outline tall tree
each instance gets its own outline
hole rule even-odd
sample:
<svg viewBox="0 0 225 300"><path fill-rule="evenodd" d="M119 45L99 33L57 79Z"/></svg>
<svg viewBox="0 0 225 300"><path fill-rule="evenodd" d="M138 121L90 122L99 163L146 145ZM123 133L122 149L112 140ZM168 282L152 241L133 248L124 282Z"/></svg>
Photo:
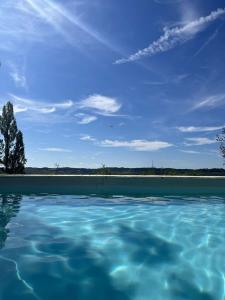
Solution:
<svg viewBox="0 0 225 300"><path fill-rule="evenodd" d="M13 173L24 173L24 169L26 162L24 144L23 139L23 135L21 131L18 131L16 135L16 139L14 151L13 151L11 159L11 167L13 171Z"/></svg>
<svg viewBox="0 0 225 300"><path fill-rule="evenodd" d="M4 165L5 172L10 173L20 173L24 171L24 166L26 162L24 150L23 136L21 132L17 128L17 124L14 115L13 107L12 103L8 102L3 106L2 115L0 118L0 130L3 137L0 141L0 152L1 158L0 162Z"/></svg>
<svg viewBox="0 0 225 300"><path fill-rule="evenodd" d="M218 135L217 137L217 141L221 142L220 143L220 147L221 153L223 158L225 159L225 142L224 144L225 140L225 128L222 129L222 134Z"/></svg>

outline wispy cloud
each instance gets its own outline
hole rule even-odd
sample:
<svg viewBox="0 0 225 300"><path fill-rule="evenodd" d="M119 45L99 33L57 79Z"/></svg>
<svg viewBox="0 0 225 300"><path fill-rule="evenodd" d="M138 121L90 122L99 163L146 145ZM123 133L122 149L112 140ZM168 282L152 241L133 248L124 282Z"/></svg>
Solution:
<svg viewBox="0 0 225 300"><path fill-rule="evenodd" d="M16 71L12 72L11 71L10 75L14 82L15 82L16 86L23 87L25 88L27 84L26 83L26 78L25 76L21 74Z"/></svg>
<svg viewBox="0 0 225 300"><path fill-rule="evenodd" d="M205 108L212 108L220 106L224 104L225 104L225 94L217 94L215 95L209 96L199 101L192 106L191 110L195 110Z"/></svg>
<svg viewBox="0 0 225 300"><path fill-rule="evenodd" d="M184 43L192 39L200 32L204 30L206 26L225 14L225 8L220 8L215 11L212 11L208 16L202 17L194 21L187 23L183 26L181 26L170 28L164 28L164 34L157 40L152 43L147 47L131 55L127 58L123 58L116 61L115 64L121 64L125 63L139 60L144 57L148 56L152 56L172 49L179 45Z"/></svg>
<svg viewBox="0 0 225 300"><path fill-rule="evenodd" d="M185 150L180 150L181 152L192 155L205 155L209 156L209 155L213 156L211 155L215 156L215 154L219 154L219 152L215 150L203 151L186 150Z"/></svg>
<svg viewBox="0 0 225 300"><path fill-rule="evenodd" d="M83 100L78 104L80 108L85 109L90 109L96 113L101 115L112 116L120 110L121 106L121 105L117 99L115 98L103 96L98 94L93 94L95 95L90 95L90 96Z"/></svg>
<svg viewBox="0 0 225 300"><path fill-rule="evenodd" d="M115 98L105 96L97 94L91 95L84 99L80 101L65 100L60 102L52 102L40 100L35 100L31 98L27 98L19 96L13 94L9 94L9 99L14 103L14 109L15 113L23 113L27 120L41 122L52 122L56 123L61 122L67 122L76 121L78 124L83 125L89 124L97 120L100 116L111 117L130 117L123 115L117 114L122 106L120 102Z"/></svg>
<svg viewBox="0 0 225 300"><path fill-rule="evenodd" d="M217 37L219 30L218 28L207 40L198 50L193 56L192 58L197 57L210 43Z"/></svg>
<svg viewBox="0 0 225 300"><path fill-rule="evenodd" d="M54 2L50 0L25 0L25 1L32 11L45 22L51 25L55 31L62 35L66 41L73 45L73 46L77 46L78 40L82 42L82 38L78 35L81 33L84 40L84 36L88 37L93 40L109 48L114 51L118 50L104 37L98 32L84 23L73 9L73 13L64 5Z"/></svg>
<svg viewBox="0 0 225 300"><path fill-rule="evenodd" d="M51 103L35 101L33 99L29 99L21 97L15 96L17 95L10 94L11 99L12 99L15 104L15 112L21 112L34 111L41 114L49 114L54 112L59 109L67 109L73 106L73 101L69 100L63 102L55 103Z"/></svg>
<svg viewBox="0 0 225 300"><path fill-rule="evenodd" d="M10 70L9 74L12 79L17 87L21 87L26 89L27 87L27 80L23 70L19 70L19 69L15 64L11 63L8 64Z"/></svg>
<svg viewBox="0 0 225 300"><path fill-rule="evenodd" d="M137 151L155 151L173 146L173 145L167 142L162 141L158 141L140 140L132 140L128 141L112 140L107 139L105 140L100 142L100 146L106 147L121 148L126 148L131 149Z"/></svg>
<svg viewBox="0 0 225 300"><path fill-rule="evenodd" d="M23 52L25 47L27 43L34 42L39 42L44 41L46 36L49 35L49 30L41 24L40 19L37 15L33 14L29 8L24 0L12 1L14 0L9 0L5 1L1 1L0 6L0 36L1 40L0 49L7 51L15 51L16 46L17 54Z"/></svg>
<svg viewBox="0 0 225 300"><path fill-rule="evenodd" d="M217 143L216 139L211 139L203 137L198 137L196 138L186 138L187 142L185 142L185 145L188 146L195 146L208 145L212 144Z"/></svg>
<svg viewBox="0 0 225 300"><path fill-rule="evenodd" d="M200 154L202 153L197 151L191 150L180 150L181 152L189 154Z"/></svg>
<svg viewBox="0 0 225 300"><path fill-rule="evenodd" d="M80 140L85 141L92 141L93 142L97 140L93 137L89 135L82 135L80 138Z"/></svg>
<svg viewBox="0 0 225 300"><path fill-rule="evenodd" d="M50 147L46 148L40 148L39 150L43 151L52 152L58 152L67 153L71 153L72 151L73 150L62 148L53 147Z"/></svg>
<svg viewBox="0 0 225 300"><path fill-rule="evenodd" d="M15 51L15 47L20 52L24 50L26 43L41 42L46 43L46 38L48 38L48 43L54 40L54 45L56 45L55 37L59 34L62 39L74 47L79 48L83 45L83 51L84 53L87 44L97 43L102 45L115 52L120 53L117 46L111 43L111 41L105 37L99 32L95 30L85 22L81 17L84 13L84 7L80 5L83 9L81 12L76 1L61 1L61 3L51 0L9 0L0 2L0 33L1 41L0 48L9 51ZM60 38L60 43L63 41Z"/></svg>
<svg viewBox="0 0 225 300"><path fill-rule="evenodd" d="M78 29L93 39L107 47L113 50L114 46L110 42L106 40L103 36L92 28L91 28L86 24L84 24L81 20L75 13L71 14L70 11L63 6L58 3L48 0L25 0L35 12L42 18L47 22L51 24L54 28L57 31L64 36L66 40L73 43L75 46L76 42L76 39L74 39L73 35L69 33L66 29L66 25L70 25L75 28Z"/></svg>
<svg viewBox="0 0 225 300"><path fill-rule="evenodd" d="M158 150L174 146L173 144L163 141L153 141L144 139L126 140L112 140L108 139L102 140L98 140L95 138L89 135L82 135L80 139L80 140L84 141L95 142L95 144L102 147L121 148L125 148L130 149L136 151L158 151Z"/></svg>
<svg viewBox="0 0 225 300"><path fill-rule="evenodd" d="M200 132L207 132L220 130L225 126L217 126L211 127L207 126L203 127L187 126L189 127L177 127L177 129L181 132L187 133Z"/></svg>
<svg viewBox="0 0 225 300"><path fill-rule="evenodd" d="M75 117L78 119L77 123L80 124L85 125L93 122L97 120L97 117L95 116L82 113L78 113L74 115L76 116Z"/></svg>
<svg viewBox="0 0 225 300"><path fill-rule="evenodd" d="M19 105L15 104L14 107L14 113L18 113L25 112L28 110L27 107L23 107Z"/></svg>
<svg viewBox="0 0 225 300"><path fill-rule="evenodd" d="M157 80L159 81L153 80L149 80L144 82L144 84L149 85L156 85L156 86L160 85L177 84L181 83L184 80L190 75L188 74L179 74L171 77L171 76L165 79L167 80Z"/></svg>

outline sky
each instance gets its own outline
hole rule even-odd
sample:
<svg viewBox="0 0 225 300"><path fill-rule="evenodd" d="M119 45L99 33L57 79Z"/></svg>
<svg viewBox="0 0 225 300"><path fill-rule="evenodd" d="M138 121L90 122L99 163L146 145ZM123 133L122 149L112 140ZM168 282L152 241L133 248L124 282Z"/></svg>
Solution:
<svg viewBox="0 0 225 300"><path fill-rule="evenodd" d="M41 167L53 167L56 163L63 167L84 167L97 168L102 165L122 167L152 167L197 168L224 167L216 138L225 124L225 5L223 0L106 0L6 0L0 2L0 106L9 101L13 102L18 126L23 132L28 162L26 166Z"/></svg>

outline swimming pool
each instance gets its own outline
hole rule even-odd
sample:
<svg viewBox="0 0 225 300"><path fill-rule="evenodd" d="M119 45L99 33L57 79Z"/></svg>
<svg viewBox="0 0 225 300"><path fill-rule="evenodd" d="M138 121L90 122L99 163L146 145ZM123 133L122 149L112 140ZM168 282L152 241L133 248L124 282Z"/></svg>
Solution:
<svg viewBox="0 0 225 300"><path fill-rule="evenodd" d="M0 198L0 300L28 300L32 299L55 300L89 299L104 300L108 299L129 300L187 299L196 300L222 300L225 296L225 197L212 196L196 197L168 196L136 198L129 196L113 196L105 197L93 195L85 196L41 194L30 195L12 194L3 194Z"/></svg>

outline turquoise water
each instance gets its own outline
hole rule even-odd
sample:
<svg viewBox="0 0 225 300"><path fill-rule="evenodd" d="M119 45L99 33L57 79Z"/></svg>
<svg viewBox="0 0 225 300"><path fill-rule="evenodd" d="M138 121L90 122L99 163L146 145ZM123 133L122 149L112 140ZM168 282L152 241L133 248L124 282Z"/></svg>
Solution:
<svg viewBox="0 0 225 300"><path fill-rule="evenodd" d="M127 197L114 197L108 198L53 195L31 196L8 195L0 197L0 300L28 300L32 299L55 300L61 299L70 300L88 299L99 300L117 299L122 300L156 300L161 299L220 300L225 299L225 198L216 197L200 198L164 197L158 198L148 197L139 199Z"/></svg>

